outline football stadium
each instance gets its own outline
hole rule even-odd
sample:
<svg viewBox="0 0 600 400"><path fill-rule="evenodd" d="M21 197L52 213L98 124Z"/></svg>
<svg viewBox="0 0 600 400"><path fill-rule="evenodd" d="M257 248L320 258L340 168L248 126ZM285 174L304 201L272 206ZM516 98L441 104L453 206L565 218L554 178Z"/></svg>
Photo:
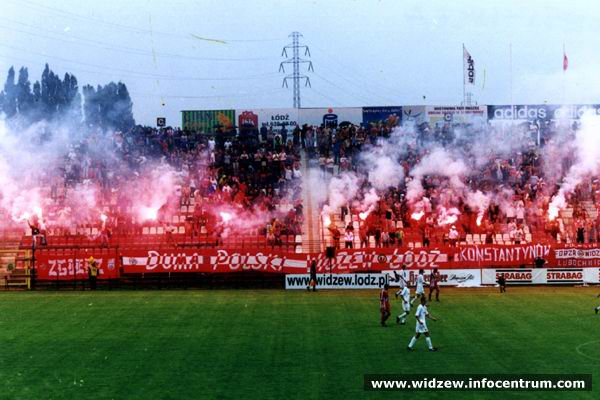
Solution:
<svg viewBox="0 0 600 400"><path fill-rule="evenodd" d="M2 399L337 399L410 397L440 399L598 399L600 395L600 89L592 76L599 64L594 46L578 38L595 36L600 8L589 2L533 2L351 2L300 2L182 1L172 9L158 1L87 5L72 1L6 0L6 13L0 16L0 73L7 77L0 91L0 378ZM327 19L332 7L354 11ZM548 30L541 44L534 29Z"/></svg>

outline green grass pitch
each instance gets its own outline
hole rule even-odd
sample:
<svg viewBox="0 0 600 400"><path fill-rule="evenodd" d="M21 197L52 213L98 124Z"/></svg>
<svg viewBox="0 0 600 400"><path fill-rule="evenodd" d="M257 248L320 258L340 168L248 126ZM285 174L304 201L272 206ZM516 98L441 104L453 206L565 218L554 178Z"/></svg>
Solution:
<svg viewBox="0 0 600 400"><path fill-rule="evenodd" d="M414 352L408 353L405 348L414 330L414 316L406 326L397 326L393 320L401 304L392 297L392 317L388 328L379 327L378 291L319 291L313 294L302 291L266 290L247 291L217 290L60 292L0 292L0 399L356 399L426 398L431 399L600 399L600 316L592 312L600 300L595 298L599 288L510 288L504 296L491 289L442 289L442 302L432 304L429 311L441 320L429 323L434 345L441 349L438 353L427 352L424 338L420 339ZM374 393L362 391L364 373L593 373L594 392L467 392Z"/></svg>

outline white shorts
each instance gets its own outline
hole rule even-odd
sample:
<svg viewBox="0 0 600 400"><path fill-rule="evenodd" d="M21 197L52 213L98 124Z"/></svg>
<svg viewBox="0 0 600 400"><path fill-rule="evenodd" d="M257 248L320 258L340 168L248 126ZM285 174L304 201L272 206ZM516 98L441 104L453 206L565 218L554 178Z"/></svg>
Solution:
<svg viewBox="0 0 600 400"><path fill-rule="evenodd" d="M416 324L416 333L427 333L428 331L428 329L426 323L424 324L420 324L418 321Z"/></svg>
<svg viewBox="0 0 600 400"><path fill-rule="evenodd" d="M416 290L416 294L418 295L420 294L424 294L424 289L422 285L418 286L417 286Z"/></svg>
<svg viewBox="0 0 600 400"><path fill-rule="evenodd" d="M404 301L402 305L403 311L408 312L409 312L411 308L410 303L404 303Z"/></svg>

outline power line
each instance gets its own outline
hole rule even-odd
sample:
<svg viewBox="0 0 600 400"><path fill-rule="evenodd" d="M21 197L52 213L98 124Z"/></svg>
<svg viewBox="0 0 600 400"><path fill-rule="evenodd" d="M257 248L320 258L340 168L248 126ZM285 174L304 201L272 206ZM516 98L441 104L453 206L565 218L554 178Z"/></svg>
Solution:
<svg viewBox="0 0 600 400"><path fill-rule="evenodd" d="M265 57L241 58L204 57L191 56L187 55L169 53L155 52L157 57L173 59L174 58L196 61L215 61L244 62L267 61L273 60L273 58ZM145 51L139 49L123 46L114 45L99 41L68 35L75 39L89 43L96 47L105 49L112 50L134 55L151 57L155 55L151 52ZM0 29L10 30L12 32L18 32L37 37L44 38L50 40L56 40L80 46L85 46L85 44L64 38L56 37L52 37L11 27L4 26L0 25ZM30 25L18 23L16 24L33 27ZM51 34L58 34L54 32Z"/></svg>
<svg viewBox="0 0 600 400"><path fill-rule="evenodd" d="M369 89L364 86L357 84L354 80L347 78L342 74L326 66L323 67L328 70L332 72L335 76L340 78L349 83L358 89L360 93L365 93L375 97L381 99L386 103L394 104L396 100L392 100L376 92Z"/></svg>
<svg viewBox="0 0 600 400"><path fill-rule="evenodd" d="M10 49L46 58L53 59L77 65L82 65L88 67L97 68L102 72L88 71L90 73L107 74L102 71L109 70L115 71L121 74L128 74L129 76L138 77L149 79L155 79L157 78L165 80L184 81L235 81L242 80L263 79L269 77L273 77L279 74L274 72L265 74L223 78L215 77L202 77L180 76L166 75L162 74L146 73L124 69L104 66L100 65L81 62L32 51L0 43L0 47L4 47Z"/></svg>
<svg viewBox="0 0 600 400"><path fill-rule="evenodd" d="M29 5L35 8L41 9L66 16L72 19L76 19L86 21L90 21L103 24L132 33L143 34L150 34L150 30L123 24L116 23L98 18L74 13L63 9L52 7L29 1L21 0L17 2L13 0L8 0L20 5L25 4ZM271 42L278 41L281 39L270 38L265 39L220 39L229 42ZM174 32L160 31L153 31L156 34L175 37L184 37L189 39L190 38L186 35Z"/></svg>
<svg viewBox="0 0 600 400"><path fill-rule="evenodd" d="M281 88L265 91L253 91L252 93L248 93L240 94L242 93L213 95L197 96L175 95L166 95L162 96L155 94L144 93L136 92L129 92L132 94L139 96L149 97L158 96L166 98L183 99L206 99L229 98L237 98L235 97L243 98L259 96L270 94L278 93L283 92Z"/></svg>
<svg viewBox="0 0 600 400"><path fill-rule="evenodd" d="M356 96L345 88L341 87L328 79L316 73L315 74L315 75L332 86L346 93L355 99L359 101L359 103L369 103L368 99L365 98L361 96Z"/></svg>
<svg viewBox="0 0 600 400"><path fill-rule="evenodd" d="M329 96L322 93L313 87L311 87L311 92L314 92L318 94L322 97L331 102L330 105L340 106L341 103L337 100L330 97Z"/></svg>
<svg viewBox="0 0 600 400"><path fill-rule="evenodd" d="M380 90L385 91L392 95L396 96L396 92L387 87L380 84L379 81L373 79L369 76L343 63L338 60L328 52L318 46L314 46L317 50L317 51L321 53L332 61L353 74L358 77L365 81L369 81L372 85L378 87Z"/></svg>

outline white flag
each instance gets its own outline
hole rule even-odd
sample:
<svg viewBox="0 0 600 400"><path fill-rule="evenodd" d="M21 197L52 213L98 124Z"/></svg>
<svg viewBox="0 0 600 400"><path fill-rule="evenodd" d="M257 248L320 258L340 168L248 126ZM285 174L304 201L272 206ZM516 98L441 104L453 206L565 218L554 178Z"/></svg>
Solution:
<svg viewBox="0 0 600 400"><path fill-rule="evenodd" d="M475 85L475 69L474 60L466 49L463 44L463 54L464 76L464 80L465 84Z"/></svg>

